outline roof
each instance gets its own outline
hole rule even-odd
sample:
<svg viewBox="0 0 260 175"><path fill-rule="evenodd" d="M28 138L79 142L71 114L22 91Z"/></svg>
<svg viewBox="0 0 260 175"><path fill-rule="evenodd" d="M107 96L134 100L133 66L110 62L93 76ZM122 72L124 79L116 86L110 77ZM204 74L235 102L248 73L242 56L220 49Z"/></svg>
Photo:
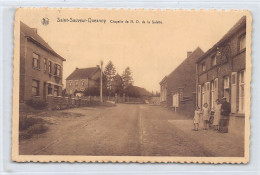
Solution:
<svg viewBox="0 0 260 175"><path fill-rule="evenodd" d="M243 27L246 27L246 16L242 16L244 17L241 17L239 21L222 37L217 43L206 52L203 56L199 58L197 62L199 62L205 58L207 56L220 45L224 42L228 40L231 37L239 30Z"/></svg>
<svg viewBox="0 0 260 175"><path fill-rule="evenodd" d="M183 62L169 74L168 77L172 75L173 73L174 75L174 72L178 69L180 69L178 68L182 66L180 65L182 65L186 62L191 59L198 59L204 54L203 50L199 47L197 47ZM194 61L197 62L197 60Z"/></svg>
<svg viewBox="0 0 260 175"><path fill-rule="evenodd" d="M54 55L60 58L61 60L66 61L63 57L56 53L42 37L38 35L34 29L32 28L31 28L25 24L21 21L20 22L20 32L24 34L27 37L37 44L39 44L41 46L45 49L52 53Z"/></svg>
<svg viewBox="0 0 260 175"><path fill-rule="evenodd" d="M86 79L90 78L91 79L94 74L98 71L100 71L100 68L96 67L91 67L89 68L80 68L82 69L77 68L65 79L68 80L75 80Z"/></svg>
<svg viewBox="0 0 260 175"><path fill-rule="evenodd" d="M173 75L178 69L181 69L181 65L185 64L185 62L189 61L187 60L197 59L204 54L203 50L199 47L197 47L182 63L172 71L169 75L164 77L159 84L160 84L160 85L166 81L167 81L167 79ZM195 62L198 60L193 61Z"/></svg>
<svg viewBox="0 0 260 175"><path fill-rule="evenodd" d="M167 76L165 76L160 82L159 84L161 85L167 80Z"/></svg>

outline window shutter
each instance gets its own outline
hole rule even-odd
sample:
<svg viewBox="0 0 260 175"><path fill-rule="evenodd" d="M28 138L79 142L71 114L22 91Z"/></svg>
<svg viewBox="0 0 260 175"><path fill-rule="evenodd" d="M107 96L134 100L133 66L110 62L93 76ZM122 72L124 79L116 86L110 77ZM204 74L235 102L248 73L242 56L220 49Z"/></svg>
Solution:
<svg viewBox="0 0 260 175"><path fill-rule="evenodd" d="M232 113L236 113L237 110L236 109L237 93L237 74L236 72L232 72L231 79L231 111Z"/></svg>
<svg viewBox="0 0 260 175"><path fill-rule="evenodd" d="M218 94L218 79L217 77L214 81L215 90L214 94L214 98L215 100L219 99Z"/></svg>

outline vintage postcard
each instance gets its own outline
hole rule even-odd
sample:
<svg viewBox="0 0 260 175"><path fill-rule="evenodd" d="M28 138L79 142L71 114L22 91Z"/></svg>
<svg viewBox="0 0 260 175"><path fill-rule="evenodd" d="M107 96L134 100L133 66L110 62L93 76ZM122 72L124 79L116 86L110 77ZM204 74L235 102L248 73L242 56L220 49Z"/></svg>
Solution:
<svg viewBox="0 0 260 175"><path fill-rule="evenodd" d="M15 15L14 32L14 52L12 140L12 160L18 162L108 162L169 163L248 163L250 147L250 112L251 52L251 30L252 20L251 13L246 10L152 10L137 9L133 10L121 9L66 9L44 8L18 8Z"/></svg>

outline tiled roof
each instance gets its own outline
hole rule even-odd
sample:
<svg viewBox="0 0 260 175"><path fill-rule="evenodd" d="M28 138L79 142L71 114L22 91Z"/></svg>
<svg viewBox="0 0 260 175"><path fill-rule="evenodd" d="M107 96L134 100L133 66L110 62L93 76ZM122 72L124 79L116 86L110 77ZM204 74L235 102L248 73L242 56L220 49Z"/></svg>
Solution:
<svg viewBox="0 0 260 175"><path fill-rule="evenodd" d="M200 47L197 47L184 61L180 64L168 75L163 78L159 84L161 85L165 82L172 76L174 75L177 70L178 72L178 70L183 68L184 67L180 67L187 63L188 60L192 60L195 59L194 61L196 62L197 60L196 59L200 58L200 55L201 57L204 53Z"/></svg>
<svg viewBox="0 0 260 175"><path fill-rule="evenodd" d="M201 57L199 58L197 62L200 62L202 60L209 54L214 50L220 45L227 40L232 36L240 29L241 29L241 28L246 26L246 16L243 16L224 36L212 47Z"/></svg>
<svg viewBox="0 0 260 175"><path fill-rule="evenodd" d="M200 47L197 47L183 62L176 68L167 76L167 78L174 74L177 69L180 69L181 66L185 64L185 61L186 63L189 59L199 59L204 53ZM196 63L197 60L195 60Z"/></svg>
<svg viewBox="0 0 260 175"><path fill-rule="evenodd" d="M100 68L96 67L91 67L89 68L80 68L82 69L77 68L65 79L68 80L74 80L85 79L89 78L91 79L94 74L98 71L100 71Z"/></svg>
<svg viewBox="0 0 260 175"><path fill-rule="evenodd" d="M33 28L31 28L22 22L20 22L20 32L23 33L24 36L28 37L38 44L39 44L44 48L51 52L53 54L58 57L64 61L65 61L65 59L55 52L43 38L37 34Z"/></svg>

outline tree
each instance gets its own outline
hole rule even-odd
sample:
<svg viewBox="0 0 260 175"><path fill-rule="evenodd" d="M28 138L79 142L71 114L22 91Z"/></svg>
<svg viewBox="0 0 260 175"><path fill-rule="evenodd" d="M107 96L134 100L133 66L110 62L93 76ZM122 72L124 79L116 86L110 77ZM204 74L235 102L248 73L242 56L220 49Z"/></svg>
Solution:
<svg viewBox="0 0 260 175"><path fill-rule="evenodd" d="M115 93L121 96L123 93L123 82L122 77L118 74L116 74L113 79L112 84L112 90L115 95Z"/></svg>
<svg viewBox="0 0 260 175"><path fill-rule="evenodd" d="M113 65L112 61L109 61L105 68L104 73L106 77L106 80L107 88L110 95L112 91L112 83L114 78L116 74L116 70L114 64Z"/></svg>
<svg viewBox="0 0 260 175"><path fill-rule="evenodd" d="M129 67L127 67L124 71L122 75L123 84L123 88L126 89L128 87L133 85L133 82L132 73Z"/></svg>

